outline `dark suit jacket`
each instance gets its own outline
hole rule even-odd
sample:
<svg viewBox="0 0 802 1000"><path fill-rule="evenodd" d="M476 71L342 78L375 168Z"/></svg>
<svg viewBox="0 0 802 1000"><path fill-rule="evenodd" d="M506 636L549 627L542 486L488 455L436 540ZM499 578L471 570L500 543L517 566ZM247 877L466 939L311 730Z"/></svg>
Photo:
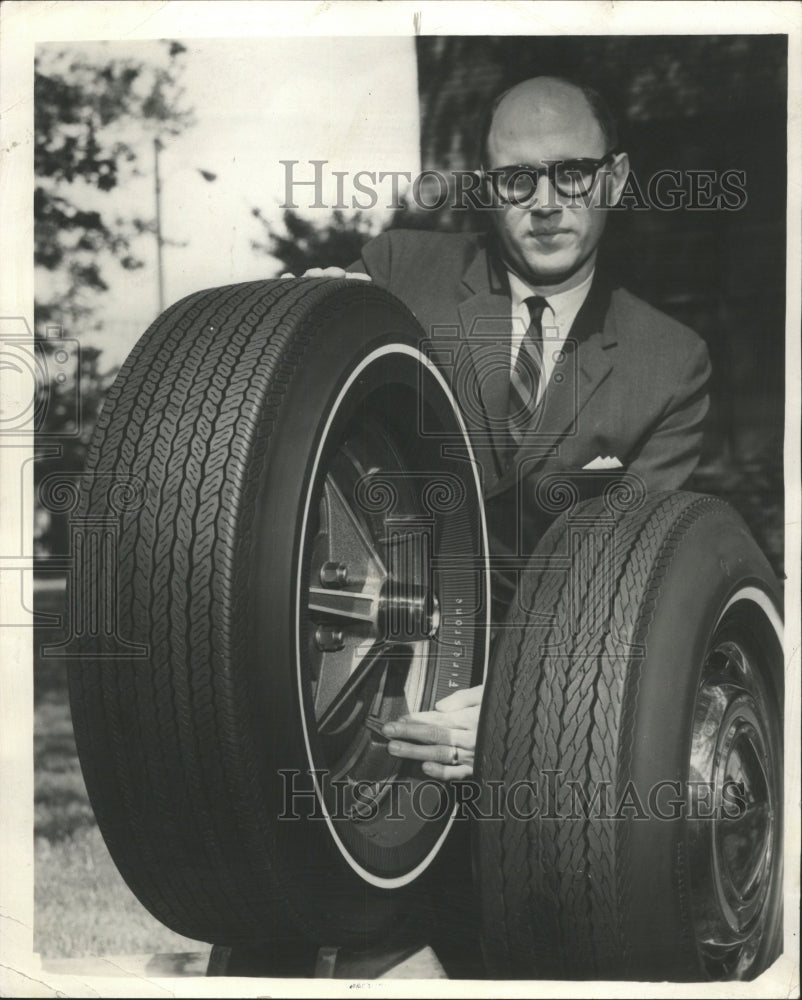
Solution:
<svg viewBox="0 0 802 1000"><path fill-rule="evenodd" d="M445 372L462 407L482 473L489 513L497 505L517 521L534 507L554 515L544 497L555 477L573 477L584 496L589 480L603 478L580 470L598 457L614 457L650 491L682 488L698 462L708 399L709 358L703 341L692 331L620 288L613 287L598 271L520 448L511 450L506 422L511 330L511 299L506 273L488 245L488 238L477 234L447 234L397 230L385 233L366 244L361 259L347 270L368 273L375 282L395 294L411 309L427 333L426 349ZM535 537L524 544L528 551Z"/></svg>

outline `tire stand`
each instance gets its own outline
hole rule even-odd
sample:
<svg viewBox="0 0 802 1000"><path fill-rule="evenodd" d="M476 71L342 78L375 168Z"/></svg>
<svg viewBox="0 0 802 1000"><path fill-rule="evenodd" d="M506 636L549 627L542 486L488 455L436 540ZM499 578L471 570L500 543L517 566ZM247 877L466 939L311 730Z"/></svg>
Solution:
<svg viewBox="0 0 802 1000"><path fill-rule="evenodd" d="M448 880L435 887L437 899L428 918L410 918L400 921L385 939L371 948L360 950L331 946L319 946L299 937L290 940L283 936L280 943L266 942L262 945L230 947L213 945L208 962L206 976L282 978L327 978L349 980L378 979L425 948L436 955L436 964L429 955L428 968L415 978L486 979L487 975L482 955L478 901L472 886Z"/></svg>
<svg viewBox="0 0 802 1000"><path fill-rule="evenodd" d="M380 977L419 951L424 945L419 941L403 941L399 939L365 951L356 951L330 946L318 947L300 943L297 949L283 949L280 957L266 948L212 946L206 976L285 978L332 978L354 980L374 979Z"/></svg>
<svg viewBox="0 0 802 1000"><path fill-rule="evenodd" d="M427 946L424 941L409 939L405 942L400 936L371 949L357 951L330 946L299 946L298 951L284 950L279 958L267 948L212 946L206 976L277 978L324 978L350 980L370 980L380 978ZM475 950L471 956L466 950L458 957L450 953L449 948L430 946L443 972L430 963L433 971L421 978L485 979L486 975Z"/></svg>

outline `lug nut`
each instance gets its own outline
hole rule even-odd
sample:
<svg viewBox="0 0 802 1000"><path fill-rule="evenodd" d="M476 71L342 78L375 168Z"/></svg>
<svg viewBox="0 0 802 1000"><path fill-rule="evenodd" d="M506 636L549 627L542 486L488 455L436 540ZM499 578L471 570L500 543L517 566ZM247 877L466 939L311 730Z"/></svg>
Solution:
<svg viewBox="0 0 802 1000"><path fill-rule="evenodd" d="M343 649L345 644L342 630L320 625L316 628L315 637L315 642L320 650L326 652L334 652Z"/></svg>
<svg viewBox="0 0 802 1000"><path fill-rule="evenodd" d="M341 587L346 585L348 581L348 570L346 564L339 562L328 561L321 566L320 575L320 579L322 584L327 587Z"/></svg>

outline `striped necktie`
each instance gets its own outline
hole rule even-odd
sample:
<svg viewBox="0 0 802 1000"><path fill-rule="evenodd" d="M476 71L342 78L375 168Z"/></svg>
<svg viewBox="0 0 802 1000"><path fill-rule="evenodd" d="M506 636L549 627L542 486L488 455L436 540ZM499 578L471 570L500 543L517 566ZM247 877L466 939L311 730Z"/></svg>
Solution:
<svg viewBox="0 0 802 1000"><path fill-rule="evenodd" d="M520 445L537 405L539 387L543 366L542 315L548 304L546 299L541 296L531 296L525 300L530 313L530 324L523 339L511 374L508 411L508 427L515 445Z"/></svg>

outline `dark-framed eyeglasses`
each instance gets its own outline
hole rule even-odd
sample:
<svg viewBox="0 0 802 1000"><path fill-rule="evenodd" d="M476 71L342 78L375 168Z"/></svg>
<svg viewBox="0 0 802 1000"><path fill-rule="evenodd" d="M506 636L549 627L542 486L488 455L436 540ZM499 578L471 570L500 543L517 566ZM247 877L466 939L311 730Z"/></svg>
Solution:
<svg viewBox="0 0 802 1000"><path fill-rule="evenodd" d="M565 197L574 198L585 196L593 190L598 171L613 160L620 150L614 149L599 158L577 158L555 161L548 161L541 167L520 164L482 170L489 179L496 195L502 203L524 205L533 199L540 178L545 174L556 191Z"/></svg>

